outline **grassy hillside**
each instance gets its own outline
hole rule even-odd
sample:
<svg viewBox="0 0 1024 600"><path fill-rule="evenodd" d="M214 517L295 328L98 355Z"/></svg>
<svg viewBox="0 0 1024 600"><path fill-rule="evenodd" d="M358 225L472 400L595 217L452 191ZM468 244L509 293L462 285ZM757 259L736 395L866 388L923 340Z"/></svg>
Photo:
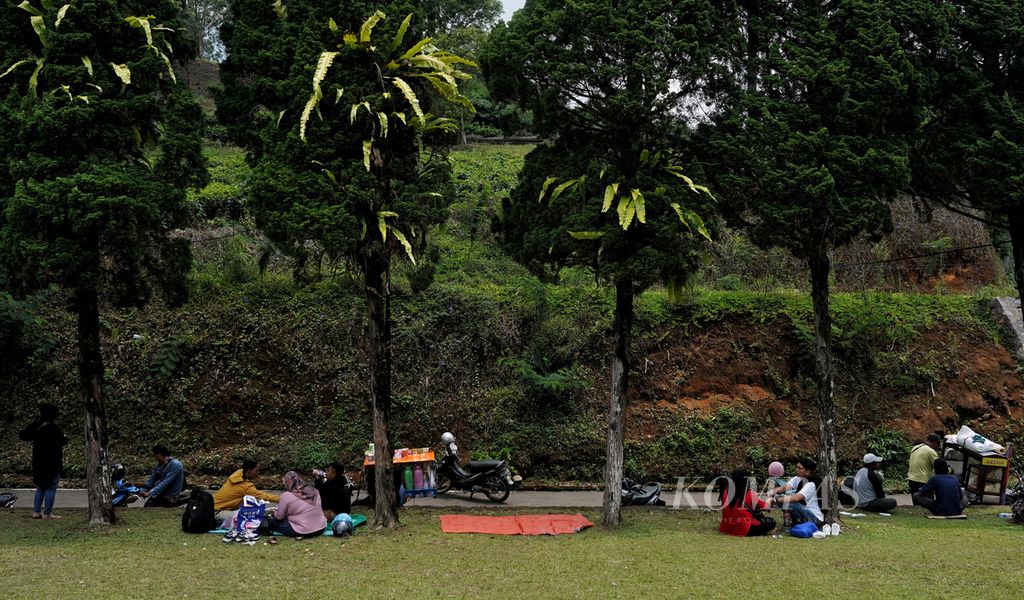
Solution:
<svg viewBox="0 0 1024 600"><path fill-rule="evenodd" d="M244 456L258 455L270 474L289 468L307 469L338 457L354 467L370 436L363 299L345 265L327 265L321 283L300 289L291 280L287 263L277 256L261 277L255 257L268 249L245 213L241 185L247 170L237 149L210 147L214 183L194 196L196 262L191 303L177 310L155 305L143 311L106 311L104 319L112 458L127 463L141 477L151 443L165 442L184 460L192 481L218 480ZM603 454L613 296L583 272L566 272L559 284L543 284L503 254L491 233L491 224L516 176L527 147L485 147L454 153L458 194L448 225L432 235L437 257L433 286L415 294L402 267L395 274L395 439L401 445L434 446L443 430L455 431L461 447L480 455L508 457L529 482L599 481ZM763 278L713 285L726 271L772 257L749 249L746 259L727 267L719 260L682 303L670 303L663 290L651 290L638 299L631 402L628 415L626 469L633 478L671 480L680 475L708 475L747 461L758 466L813 450L816 443L809 298L785 285L766 287ZM1019 438L1024 420L1024 371L1003 348L985 307L994 279L975 280L972 293L846 292L835 296L840 451L847 467L868 449L900 461L910 442L935 429L953 431L965 422L1000 442ZM72 321L60 311L60 297L37 299L42 320L24 346L38 351L27 365L10 368L0 379L0 445L0 484L23 479L29 468L29 448L16 440L17 427L31 416L37 401L55 401L64 409L63 425L74 437L80 431ZM66 451L69 476L82 476L82 449L77 440ZM898 465L892 469L893 481L902 479Z"/></svg>

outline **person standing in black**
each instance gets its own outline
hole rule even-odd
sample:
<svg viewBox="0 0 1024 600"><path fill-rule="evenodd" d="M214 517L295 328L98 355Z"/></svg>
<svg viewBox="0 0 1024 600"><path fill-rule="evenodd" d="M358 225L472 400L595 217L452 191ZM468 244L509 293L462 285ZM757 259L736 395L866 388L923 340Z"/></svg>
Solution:
<svg viewBox="0 0 1024 600"><path fill-rule="evenodd" d="M57 406L45 402L39 406L40 418L20 432L20 440L33 442L32 464L33 482L36 486L33 507L32 518L54 519L61 518L52 513L55 497L63 467L63 447L69 441L56 421L58 415Z"/></svg>

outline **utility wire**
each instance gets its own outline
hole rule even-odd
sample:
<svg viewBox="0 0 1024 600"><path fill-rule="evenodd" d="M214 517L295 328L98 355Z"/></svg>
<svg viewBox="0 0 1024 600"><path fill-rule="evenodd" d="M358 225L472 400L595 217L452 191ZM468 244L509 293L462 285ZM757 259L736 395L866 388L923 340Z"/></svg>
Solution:
<svg viewBox="0 0 1024 600"><path fill-rule="evenodd" d="M834 269L848 268L852 267L863 266L881 265L884 264L930 257L960 252L993 247L1010 243L1009 240L987 244L958 248L948 250L897 258L856 263L850 263L834 265Z"/></svg>

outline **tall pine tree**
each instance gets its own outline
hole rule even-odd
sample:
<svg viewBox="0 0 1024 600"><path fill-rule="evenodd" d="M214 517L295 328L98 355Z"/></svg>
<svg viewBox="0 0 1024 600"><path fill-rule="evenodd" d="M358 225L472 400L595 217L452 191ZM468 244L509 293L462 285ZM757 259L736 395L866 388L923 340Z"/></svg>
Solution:
<svg viewBox="0 0 1024 600"><path fill-rule="evenodd" d="M958 0L934 3L928 39L913 48L916 60L928 77L928 116L914 149L912 193L938 206L942 206L984 220L994 227L1005 228L1009 233L1014 263L1014 274L1019 296L1024 297L1024 0Z"/></svg>
<svg viewBox="0 0 1024 600"><path fill-rule="evenodd" d="M179 28L177 1L82 0L62 5L46 1L5 6L0 12L0 55L6 63L0 69L0 232L0 260L8 274L7 286L23 294L57 285L67 292L68 309L76 316L81 392L85 415L86 473L88 483L90 524L108 524L114 521L106 446L104 406L105 390L100 314L105 305L140 306L150 300L154 286L162 289L171 302L183 301L190 256L187 241L169 235L186 219L185 188L204 184L207 176L199 132L204 117L188 90L177 83L170 61L186 58L173 31Z"/></svg>
<svg viewBox="0 0 1024 600"><path fill-rule="evenodd" d="M508 26L494 29L480 58L494 98L515 101L534 111L536 131L551 140L529 154L519 183L502 211L504 247L518 260L540 275L553 276L566 265L589 267L615 287L614 352L610 367L610 389L602 522L608 526L619 525L624 456L625 405L628 397L634 297L659 281L678 286L699 268L704 239L710 235L699 214L707 215L714 209L711 196L687 178L681 166L690 159L684 150L690 119L709 103L717 68L714 39L722 34L723 21L711 3L700 0L610 2L534 0L517 12Z"/></svg>
<svg viewBox="0 0 1024 600"><path fill-rule="evenodd" d="M921 118L921 81L904 51L904 40L894 26L902 21L904 4L872 0L838 0L827 2L796 0L783 12L763 3L743 2L734 31L732 47L746 50L732 53L733 95L727 110L706 130L705 161L716 169L708 174L727 214L750 233L751 239L760 246L785 248L808 263L812 293L819 438L819 472L832 516L837 516L834 385L829 300L832 251L860 236L876 237L892 229L889 203L905 189L910 179L909 154L912 136Z"/></svg>
<svg viewBox="0 0 1024 600"><path fill-rule="evenodd" d="M450 172L443 145L454 138L454 124L429 115L437 95L460 101L455 84L457 59L426 42L417 44L416 19L410 2L387 3L389 15L369 9L381 3L350 3L344 13L332 14L319 3L288 2L287 8L237 0L222 33L230 54L221 75L226 88L217 98L218 112L249 151L254 168L247 189L255 221L273 243L293 260L298 279L315 278L321 261L344 262L361 275L367 303L371 404L375 447L375 523L386 528L398 523L389 428L391 399L390 273L393 255L413 257L422 253L431 227L445 221L450 194Z"/></svg>

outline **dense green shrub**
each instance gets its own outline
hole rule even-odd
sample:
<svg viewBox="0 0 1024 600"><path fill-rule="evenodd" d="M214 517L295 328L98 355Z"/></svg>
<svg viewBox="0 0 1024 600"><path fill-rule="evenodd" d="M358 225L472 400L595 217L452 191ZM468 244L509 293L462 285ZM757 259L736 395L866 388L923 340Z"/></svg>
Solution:
<svg viewBox="0 0 1024 600"><path fill-rule="evenodd" d="M45 323L35 312L35 308L32 304L14 299L8 292L0 292L0 353L4 358L0 363L0 376L6 377L12 376L20 370L35 366L40 366L54 348L56 341L46 330Z"/></svg>
<svg viewBox="0 0 1024 600"><path fill-rule="evenodd" d="M867 452L875 454L883 459L883 471L887 480L891 482L898 482L906 478L907 463L911 446L911 442L904 434L880 425L869 431L866 437ZM864 465L856 465L858 469Z"/></svg>

